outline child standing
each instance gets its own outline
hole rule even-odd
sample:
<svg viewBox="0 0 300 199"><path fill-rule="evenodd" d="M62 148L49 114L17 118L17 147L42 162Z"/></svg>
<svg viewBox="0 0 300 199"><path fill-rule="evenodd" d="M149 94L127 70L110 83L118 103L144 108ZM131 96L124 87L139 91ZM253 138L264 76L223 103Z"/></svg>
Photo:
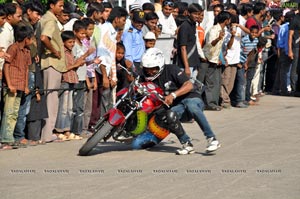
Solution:
<svg viewBox="0 0 300 199"><path fill-rule="evenodd" d="M252 49L248 55L247 59L245 63L246 77L246 98L245 98L249 105L255 105L255 102L252 98L251 100L251 95L252 81L255 76L260 74L256 71L259 71L259 68L262 63L262 51L265 46L267 42L267 39L263 37L260 37L258 41L257 46L256 48Z"/></svg>
<svg viewBox="0 0 300 199"><path fill-rule="evenodd" d="M128 86L130 82L134 80L133 76L130 75L122 68L120 66L124 67L128 70L131 71L132 69L132 63L130 60L126 59L125 58L125 47L121 42L117 43L116 57L117 73L117 80L118 78L117 87L117 91L118 91Z"/></svg>
<svg viewBox="0 0 300 199"><path fill-rule="evenodd" d="M71 139L82 139L81 134L83 130L84 118L85 99L86 87L87 73L87 69L86 64L84 64L78 68L76 72L77 72L79 82L74 86L76 90L74 91L73 96L73 114L72 121L71 130L73 133L68 137ZM81 56L85 54L88 56L95 51L95 48L90 48L88 49L83 45L82 40L86 38L86 32L87 26L80 20L76 20L73 26L73 30L75 35L75 44L73 49L72 50L73 54L76 60L77 59L81 57Z"/></svg>
<svg viewBox="0 0 300 199"><path fill-rule="evenodd" d="M16 42L9 46L7 53L11 56L8 58L6 58L4 66L4 85L8 85L8 90L4 90L4 109L0 132L2 145L1 144L1 149L11 149L14 144L14 139L13 134L17 119L22 95L29 93L28 84L28 68L31 63L31 59L29 47L32 43L33 32L30 28L25 26L21 26L16 28L15 33L15 38Z"/></svg>
<svg viewBox="0 0 300 199"><path fill-rule="evenodd" d="M58 114L56 122L55 129L57 133L62 133L57 136L62 140L67 140L70 135L71 122L73 103L73 91L74 87L78 82L78 77L76 71L78 67L84 65L85 61L83 56L75 61L72 52L72 50L75 44L75 36L73 31L64 31L61 35L64 44L66 59L66 64L67 72L63 73L62 78L61 89L63 89L59 94L59 105Z"/></svg>
<svg viewBox="0 0 300 199"><path fill-rule="evenodd" d="M89 124L91 116L93 99L93 92L97 92L98 84L97 80L95 76L95 69L98 65L100 63L100 59L96 57L96 52L95 52L88 56L86 60L87 62L87 75L86 82L87 90L85 98L86 98L86 102L84 112L84 119L83 130L86 135L89 128ZM93 36L95 26L95 22L91 19L89 18L85 18L81 20L86 26L87 27L86 32L86 38L83 39L82 43L87 49L91 47L95 47L96 43L94 39L92 39L92 34ZM82 135L85 136L85 134Z"/></svg>

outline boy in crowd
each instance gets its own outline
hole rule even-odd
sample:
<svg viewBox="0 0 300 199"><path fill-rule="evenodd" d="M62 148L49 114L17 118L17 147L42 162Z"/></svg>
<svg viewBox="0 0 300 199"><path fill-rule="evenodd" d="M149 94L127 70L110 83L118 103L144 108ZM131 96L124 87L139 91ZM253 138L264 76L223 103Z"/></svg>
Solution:
<svg viewBox="0 0 300 199"><path fill-rule="evenodd" d="M247 57L247 59L244 65L245 66L246 74L246 92L245 98L246 102L250 105L255 105L255 101L251 98L251 94L254 92L252 88L252 84L253 84L252 80L254 79L255 75L259 75L256 73L260 66L263 62L262 57L262 52L267 42L267 39L264 37L260 37L258 40L257 46L250 51Z"/></svg>
<svg viewBox="0 0 300 199"><path fill-rule="evenodd" d="M76 89L73 94L73 113L71 130L74 134L69 135L70 139L81 139L83 138L78 135L81 135L83 128L83 119L85 104L85 98L84 100L86 90L85 88L86 86L87 70L85 62L84 64L80 66L77 70L78 82L74 87ZM73 49L72 50L75 59L81 59L83 56L85 60L85 58L95 51L95 48L90 48L88 49L83 45L82 40L86 38L86 30L87 26L80 20L76 20L73 26L73 29L75 37L75 44Z"/></svg>
<svg viewBox="0 0 300 199"><path fill-rule="evenodd" d="M97 45L97 54L102 62L101 61L100 67L101 75L100 80L102 84L101 87L103 90L101 98L101 110L100 112L101 116L110 108L115 100L115 96L114 91L110 88L115 88L117 81L117 74L115 58L116 50L116 45L117 41L116 38L118 29L123 29L128 15L126 9L119 7L114 7L112 10L110 15L107 21L103 25L101 31L101 37L100 41Z"/></svg>
<svg viewBox="0 0 300 199"><path fill-rule="evenodd" d="M18 26L27 26L31 28L34 33L32 45L31 43L30 47L30 51L32 63L29 67L29 73L28 80L29 78L28 86L31 91L34 88L35 80L36 61L39 61L38 55L37 44L39 39L36 33L39 31L40 27L39 21L43 12L43 6L38 0L34 0L31 2L26 4L26 9L24 15L23 13L22 21L18 23ZM19 110L18 117L16 125L14 132L14 138L19 142L20 146L26 147L28 141L25 137L25 130L27 115L29 113L31 97L32 97L32 93L28 94L30 95L22 96L25 98L20 101L22 102Z"/></svg>
<svg viewBox="0 0 300 199"><path fill-rule="evenodd" d="M245 76L245 70L244 66L243 66L247 59L247 57L250 51L254 48L255 48L258 42L257 36L259 31L259 27L255 25L252 25L250 29L250 34L243 37L241 41L241 46L240 63L236 66L238 66L237 71L234 88L234 90L231 94L231 102L233 106L240 108L247 108L247 104L244 103L245 97L245 92L244 88L245 80L244 74Z"/></svg>
<svg viewBox="0 0 300 199"><path fill-rule="evenodd" d="M148 48L153 48L155 46L156 42L156 38L155 34L151 31L149 31L144 37L145 47L146 51Z"/></svg>
<svg viewBox="0 0 300 199"><path fill-rule="evenodd" d="M4 39L0 39L0 50L4 52L6 52L7 48L14 43L14 31L13 26L18 24L21 21L22 17L22 11L21 7L16 4L12 3L8 3L6 4L1 4L2 8L0 7L1 18L0 23L0 28L0 38L6 38ZM0 84L1 86L2 78L2 71L4 64L5 60L4 59L0 57ZM0 112L0 120L1 118L1 110ZM1 92L1 87L0 90Z"/></svg>
<svg viewBox="0 0 300 199"><path fill-rule="evenodd" d="M3 115L0 132L2 145L1 148L4 149L11 149L14 144L14 139L13 134L18 115L22 94L29 94L28 81L28 67L32 64L31 60L30 51L28 48L32 42L33 31L27 26L23 26L16 29L15 36L16 42L9 46L7 53L11 56L5 60L4 69L4 84L8 86L8 90L4 90L4 99L5 103Z"/></svg>

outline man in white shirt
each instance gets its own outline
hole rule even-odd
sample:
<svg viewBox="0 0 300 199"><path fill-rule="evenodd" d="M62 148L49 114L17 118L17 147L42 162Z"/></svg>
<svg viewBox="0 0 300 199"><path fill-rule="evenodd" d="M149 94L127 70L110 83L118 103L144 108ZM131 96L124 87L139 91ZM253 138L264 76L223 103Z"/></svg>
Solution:
<svg viewBox="0 0 300 199"><path fill-rule="evenodd" d="M6 51L9 46L14 43L14 31L12 26L16 25L18 23L22 20L22 11L21 7L16 4L12 3L8 3L4 5L7 11L6 23L4 24L0 33L0 46L4 52L5 51ZM0 59L0 69L2 72L2 68L4 63L4 59ZM0 78L1 80L2 78L2 77Z"/></svg>
<svg viewBox="0 0 300 199"><path fill-rule="evenodd" d="M237 70L238 65L240 62L241 39L241 34L242 30L238 27L237 26L236 22L237 22L236 18L234 17L233 16L230 29L227 28L225 34L225 38L223 44L223 53L225 57L226 65L225 63L225 68L222 73L221 90L221 96L220 96L222 100L221 104L223 108L229 108L231 107L231 103L230 98L229 96L234 86L235 78Z"/></svg>
<svg viewBox="0 0 300 199"><path fill-rule="evenodd" d="M165 0L164 2L163 0L162 11L157 12L157 14L159 18L159 24L163 25L162 26L162 33L164 34L168 34L172 36L174 36L176 31L177 27L174 17L172 16L172 12L174 8L174 4L173 2L169 0Z"/></svg>
<svg viewBox="0 0 300 199"><path fill-rule="evenodd" d="M219 105L219 101L221 82L221 74L220 55L225 34L224 28L230 23L231 17L230 12L222 11L217 17L217 24L212 27L206 34L206 42L203 49L204 54L206 58L206 63L201 63L199 73L204 72L205 74L203 83L207 86L205 93L207 105L207 110L219 111L222 109Z"/></svg>
<svg viewBox="0 0 300 199"><path fill-rule="evenodd" d="M128 15L127 11L123 8L119 7L114 7L111 12L109 17L106 22L102 25L101 30L101 35L99 43L97 45L97 55L101 61L100 69L102 77L102 84L103 90L101 98L101 110L100 114L103 115L111 107L115 100L115 87L117 84L117 75L115 57L117 40L116 39L118 29L123 29Z"/></svg>
<svg viewBox="0 0 300 199"><path fill-rule="evenodd" d="M3 10L5 5L6 19L6 21L2 27L0 27L0 51L6 52L7 48L12 44L14 43L14 31L12 26L16 25L18 23L22 20L22 11L21 7L16 4L12 3L11 3L4 4L3 8ZM0 86L2 86L2 71L4 64L5 60L4 58L0 58ZM1 94L1 87L0 89L0 96ZM1 111L0 113L0 120L1 118ZM1 102L1 98L0 100Z"/></svg>

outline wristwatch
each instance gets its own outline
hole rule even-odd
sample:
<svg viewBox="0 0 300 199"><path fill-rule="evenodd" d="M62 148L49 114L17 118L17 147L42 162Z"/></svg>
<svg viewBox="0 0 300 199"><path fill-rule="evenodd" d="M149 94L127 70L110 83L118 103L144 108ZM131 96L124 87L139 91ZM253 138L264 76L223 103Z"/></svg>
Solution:
<svg viewBox="0 0 300 199"><path fill-rule="evenodd" d="M174 100L175 99L177 98L177 95L173 92L169 94L171 94Z"/></svg>

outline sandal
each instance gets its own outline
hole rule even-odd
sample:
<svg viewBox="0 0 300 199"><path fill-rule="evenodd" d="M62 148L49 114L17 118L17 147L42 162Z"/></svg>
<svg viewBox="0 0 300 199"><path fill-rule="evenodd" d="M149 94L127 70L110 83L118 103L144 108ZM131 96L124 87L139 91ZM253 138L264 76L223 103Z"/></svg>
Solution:
<svg viewBox="0 0 300 199"><path fill-rule="evenodd" d="M57 135L53 134L52 137L53 138L49 141L44 141L47 143L53 143L58 142L56 143L60 142L64 142L64 140L60 139Z"/></svg>
<svg viewBox="0 0 300 199"><path fill-rule="evenodd" d="M84 138L78 135L74 135L76 134L72 133L67 137L71 140L81 140Z"/></svg>
<svg viewBox="0 0 300 199"><path fill-rule="evenodd" d="M39 145L46 145L46 142L41 140L38 140L37 143Z"/></svg>
<svg viewBox="0 0 300 199"><path fill-rule="evenodd" d="M38 141L30 140L29 141L29 146L37 146L38 145Z"/></svg>
<svg viewBox="0 0 300 199"><path fill-rule="evenodd" d="M63 141L70 141L69 137L67 137L67 136L63 134L59 134L58 137L58 139L61 139Z"/></svg>

